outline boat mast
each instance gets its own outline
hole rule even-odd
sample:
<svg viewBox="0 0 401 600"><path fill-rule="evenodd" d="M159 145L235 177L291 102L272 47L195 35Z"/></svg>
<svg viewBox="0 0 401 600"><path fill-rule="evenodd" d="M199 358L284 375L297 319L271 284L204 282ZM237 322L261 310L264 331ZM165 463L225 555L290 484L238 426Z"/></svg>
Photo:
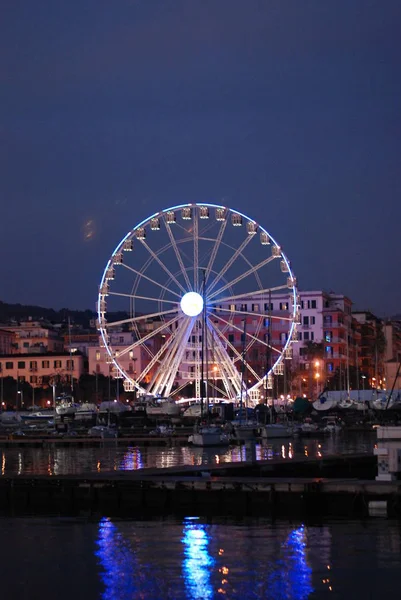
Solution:
<svg viewBox="0 0 401 600"><path fill-rule="evenodd" d="M74 400L73 395L74 397L74 387L73 374L74 374L72 358L72 353L71 332L71 327L70 316L68 316L68 321L69 341L69 345L70 363L70 367L71 387L71 398L72 402Z"/></svg>
<svg viewBox="0 0 401 600"><path fill-rule="evenodd" d="M201 413L201 421L203 420L204 406L204 353L205 349L204 330L205 301L205 271L203 271L202 293L203 301L203 305L201 319L201 382L200 391Z"/></svg>
<svg viewBox="0 0 401 600"><path fill-rule="evenodd" d="M347 318L346 339L346 361L347 390L347 398L349 401L350 395L350 381L349 360L349 325L348 318Z"/></svg>
<svg viewBox="0 0 401 600"><path fill-rule="evenodd" d="M208 348L208 336L206 312L206 272L204 269L203 274L203 332L202 339L204 338L205 364L206 376L205 387L207 418L207 422L209 422L209 371Z"/></svg>
<svg viewBox="0 0 401 600"><path fill-rule="evenodd" d="M246 342L246 316L244 316L243 342L242 353L242 358L241 379L240 402L240 425L242 421L243 398L244 384L245 364Z"/></svg>

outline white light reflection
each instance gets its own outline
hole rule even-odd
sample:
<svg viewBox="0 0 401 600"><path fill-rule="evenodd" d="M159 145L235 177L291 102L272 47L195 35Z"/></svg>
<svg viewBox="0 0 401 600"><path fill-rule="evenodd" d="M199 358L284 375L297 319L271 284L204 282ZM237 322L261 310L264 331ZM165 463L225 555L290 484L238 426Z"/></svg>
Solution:
<svg viewBox="0 0 401 600"><path fill-rule="evenodd" d="M184 579L189 598L193 598L205 600L213 598L214 594L210 581L211 571L214 561L208 552L209 538L207 531L207 526L196 521L192 518L186 518L184 521L184 534L182 540L184 547L184 556L183 567Z"/></svg>

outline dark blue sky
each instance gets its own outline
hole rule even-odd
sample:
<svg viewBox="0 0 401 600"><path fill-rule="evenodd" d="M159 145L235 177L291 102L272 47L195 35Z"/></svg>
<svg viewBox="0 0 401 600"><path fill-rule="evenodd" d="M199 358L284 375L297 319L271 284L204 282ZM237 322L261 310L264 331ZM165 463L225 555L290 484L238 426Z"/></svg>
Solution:
<svg viewBox="0 0 401 600"><path fill-rule="evenodd" d="M0 300L72 308L94 307L103 265L121 237L140 220L158 210L181 202L219 202L246 213L264 225L279 241L290 258L302 289L326 289L348 294L358 308L369 308L382 316L401 312L401 188L401 4L399 0L301 0L77 0L64 3L52 0L2 0L0 26L0 195L1 199L0 244Z"/></svg>

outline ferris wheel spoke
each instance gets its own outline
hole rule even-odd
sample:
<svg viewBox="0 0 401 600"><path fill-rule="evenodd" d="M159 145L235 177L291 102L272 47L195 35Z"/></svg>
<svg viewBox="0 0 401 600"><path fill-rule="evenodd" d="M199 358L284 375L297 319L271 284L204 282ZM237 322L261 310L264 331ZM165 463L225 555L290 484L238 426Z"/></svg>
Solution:
<svg viewBox="0 0 401 600"><path fill-rule="evenodd" d="M173 324L181 317L179 315L163 324L154 330L150 332L143 337L119 352L119 357L126 354L130 351L139 346L144 344L144 342L170 327Z"/></svg>
<svg viewBox="0 0 401 600"><path fill-rule="evenodd" d="M243 251L250 242L254 236L249 235L241 244L236 250L232 256L228 261L224 267L220 270L218 274L214 279L209 287L209 292L212 290L225 274L228 270L242 253Z"/></svg>
<svg viewBox="0 0 401 600"><path fill-rule="evenodd" d="M242 315L248 315L254 318L268 318L292 322L292 318L288 317L284 317L275 315L270 315L265 313L244 311L240 310L233 310L229 308L224 308L218 307L213 309L213 314L215 314L214 310L215 311L220 312L226 312L232 314L241 316Z"/></svg>
<svg viewBox="0 0 401 600"><path fill-rule="evenodd" d="M164 221L166 230L170 239L171 243L173 249L179 265L181 269L182 274L185 280L189 290L192 290L191 284L180 253L178 249L178 245L177 244L170 226L166 221L166 217L164 217Z"/></svg>
<svg viewBox="0 0 401 600"><path fill-rule="evenodd" d="M111 322L106 324L106 327L113 327L121 325L128 323L133 323L155 317L164 316L164 315L173 314L178 312L179 307L172 309L149 314L144 314L137 317L133 317L126 319L118 321Z"/></svg>
<svg viewBox="0 0 401 600"><path fill-rule="evenodd" d="M279 354L281 354L281 351L273 346L247 332L245 332L245 335L257 342L265 346L278 353ZM227 321L220 316L216 314L212 315L222 322L238 331L242 334L243 334L243 330L231 322Z"/></svg>
<svg viewBox="0 0 401 600"><path fill-rule="evenodd" d="M221 293L228 288L235 285L247 277L251 275L256 273L259 269L273 261L277 257L270 256L253 267L249 269L244 273L237 277L220 288L211 294L210 297L211 299L217 295Z"/></svg>
<svg viewBox="0 0 401 600"><path fill-rule="evenodd" d="M216 333L220 336L223 342L227 344L227 345L233 352L239 361L242 362L243 358L241 354L235 347L224 335L218 328L215 328ZM249 371L255 378L258 382L261 379L259 375L255 372L248 362L244 358L244 363ZM212 327L213 327L213 323L210 323Z"/></svg>
<svg viewBox="0 0 401 600"><path fill-rule="evenodd" d="M142 244L148 251L153 258L167 274L171 280L175 282L175 283L183 293L186 293L186 290L170 271L159 257L149 246L144 240L141 240Z"/></svg>
<svg viewBox="0 0 401 600"><path fill-rule="evenodd" d="M159 283L158 282L130 266L123 263L121 266L133 272L140 277L145 279L173 295L179 297L177 298L181 298L181 296L180 295L169 288Z"/></svg>
<svg viewBox="0 0 401 600"><path fill-rule="evenodd" d="M164 298L150 297L141 296L133 294L114 292L108 291L108 295L118 296L131 298L137 300L143 300L159 302L168 303L172 304L179 305L179 301L165 300Z"/></svg>
<svg viewBox="0 0 401 600"><path fill-rule="evenodd" d="M214 262L218 252L225 230L228 221L225 219L221 223L221 225L217 237L206 269L205 278L205 282L207 283L209 277L213 267Z"/></svg>
<svg viewBox="0 0 401 600"><path fill-rule="evenodd" d="M207 304L213 304L217 303L226 302L243 298L249 298L258 295L262 295L275 292L284 289L288 289L286 284L283 285L262 289L230 296L216 299L207 298Z"/></svg>

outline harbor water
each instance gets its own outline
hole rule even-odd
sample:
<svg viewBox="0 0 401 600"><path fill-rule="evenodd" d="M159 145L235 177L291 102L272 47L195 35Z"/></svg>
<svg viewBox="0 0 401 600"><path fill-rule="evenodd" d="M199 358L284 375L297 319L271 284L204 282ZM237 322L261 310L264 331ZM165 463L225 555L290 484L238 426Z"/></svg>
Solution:
<svg viewBox="0 0 401 600"><path fill-rule="evenodd" d="M207 521L192 517L179 520L150 521L115 521L105 518L95 522L66 519L9 518L0 520L0 553L2 596L8 600L41 599L76 600L181 600L246 599L299 600L328 598L373 600L377 599L398 600L401 596L401 531L398 523L384 520L367 522L347 521L312 524L296 522L253 520L238 522L225 520Z"/></svg>
<svg viewBox="0 0 401 600"><path fill-rule="evenodd" d="M19 447L15 448L4 448L0 450L1 475L15 474L22 475L56 475L133 470L144 468L162 468L186 465L206 465L245 461L251 459L246 445L221 448L163 447L128 447L118 446L113 440L109 440L101 447L64 447L51 444L42 448ZM256 444L256 460L267 460L281 457L284 461L305 456L320 457L345 453L372 453L376 438L375 433L364 434L363 433L331 435L320 439L274 439L263 445Z"/></svg>

